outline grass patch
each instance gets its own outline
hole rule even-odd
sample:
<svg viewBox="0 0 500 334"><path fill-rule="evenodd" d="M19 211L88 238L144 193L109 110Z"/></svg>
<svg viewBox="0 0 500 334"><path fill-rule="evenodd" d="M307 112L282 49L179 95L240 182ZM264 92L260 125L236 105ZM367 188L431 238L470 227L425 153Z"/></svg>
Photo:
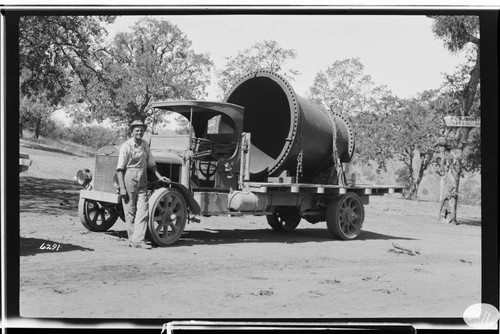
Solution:
<svg viewBox="0 0 500 334"><path fill-rule="evenodd" d="M75 143L71 141L67 140L59 140L48 138L40 135L38 139L34 138L33 134L27 131L23 134L23 138L19 138L19 143L21 147L25 147L38 149L55 152L88 157L92 157L95 155L96 149L91 147Z"/></svg>

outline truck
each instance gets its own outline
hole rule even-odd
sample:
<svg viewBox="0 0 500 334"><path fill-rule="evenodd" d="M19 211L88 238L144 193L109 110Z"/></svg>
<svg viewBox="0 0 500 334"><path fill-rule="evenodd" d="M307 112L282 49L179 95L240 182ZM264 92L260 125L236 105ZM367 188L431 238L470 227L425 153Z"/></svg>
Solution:
<svg viewBox="0 0 500 334"><path fill-rule="evenodd" d="M346 117L322 109L296 94L289 82L283 76L271 71L261 70L247 74L234 85L221 102L190 100L158 101L151 104L157 112L170 111L184 116L189 122L187 135L151 135L149 144L159 172L170 179L169 183L160 182L152 175L148 178L149 206L147 237L154 245L162 247L174 244L181 238L187 223L196 222L206 216L265 216L270 227L277 232L294 231L302 220L314 224L326 221L327 230L334 239L351 240L359 237L365 217L364 205L368 205L370 196L401 193L404 187L393 185L379 185L357 184L354 174L349 174L349 165L355 150L354 132ZM125 220L116 173L119 146L111 145L100 148L96 153L94 176L88 168L77 171L77 181L82 187L78 208L79 217L84 227L91 231L100 232L109 230L119 218Z"/></svg>

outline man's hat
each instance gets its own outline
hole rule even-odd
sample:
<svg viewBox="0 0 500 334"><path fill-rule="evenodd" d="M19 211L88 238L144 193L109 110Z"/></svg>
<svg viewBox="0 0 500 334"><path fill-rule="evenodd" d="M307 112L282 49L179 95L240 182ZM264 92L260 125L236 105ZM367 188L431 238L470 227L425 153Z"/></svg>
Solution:
<svg viewBox="0 0 500 334"><path fill-rule="evenodd" d="M147 125L145 123L140 120L136 120L134 121L130 124L130 129L131 131L134 127L138 126L142 126L145 132L147 128Z"/></svg>

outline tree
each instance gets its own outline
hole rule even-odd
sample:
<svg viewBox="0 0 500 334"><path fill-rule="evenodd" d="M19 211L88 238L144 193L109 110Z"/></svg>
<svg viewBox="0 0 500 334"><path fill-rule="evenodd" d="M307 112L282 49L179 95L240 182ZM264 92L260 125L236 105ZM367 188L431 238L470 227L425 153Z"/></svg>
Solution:
<svg viewBox="0 0 500 334"><path fill-rule="evenodd" d="M440 115L434 108L434 104L437 98L437 91L427 91L408 101L395 98L391 108L383 113L365 112L358 115L355 127L358 152L357 161L369 164L375 164L378 172L386 169L386 163L392 159L397 159L403 163L403 167L398 172L399 176L398 181L405 186L404 197L410 199L417 199L418 189L426 170L432 165L436 149L435 144L439 135Z"/></svg>
<svg viewBox="0 0 500 334"><path fill-rule="evenodd" d="M452 115L451 110L460 110L463 105L463 96L464 88L468 83L471 72L475 66L474 51L469 49L467 56L467 62L459 66L455 72L451 74L445 75L445 81L442 87L442 94L439 100L440 102L437 106L443 116ZM462 161L464 170L470 172L476 172L481 170L480 128L469 128L466 142L462 144L463 148ZM447 128L443 130L443 135L445 146L460 146L460 142L456 142L455 136L462 138L463 133L452 128ZM481 116L480 107L480 92L478 87L467 116L480 120Z"/></svg>
<svg viewBox="0 0 500 334"><path fill-rule="evenodd" d="M426 98L435 98L435 93L429 92L425 92L417 99L410 100L403 109L399 112L391 114L388 121L391 122L394 147L399 148L399 160L403 162L404 168L400 171L404 176L400 178L405 186L404 194L405 198L414 199L418 198L418 189L423 177L425 171L432 165L436 151L436 142L439 135L440 116L432 106Z"/></svg>
<svg viewBox="0 0 500 334"><path fill-rule="evenodd" d="M133 27L131 32L122 32L117 34L111 44L104 50L98 54L100 66L99 73L105 80L100 81L96 80L86 87L90 89L80 86L80 93L84 98L86 106L86 113L79 113L74 116L80 119L94 119L101 121L107 118L119 125L125 125L136 119L140 119L149 122L160 122L162 114L154 114L150 103L158 100L175 99L196 99L202 97L209 82L209 73L213 64L207 54L197 54L191 48L192 43L178 27L167 21L146 17L138 21Z"/></svg>
<svg viewBox="0 0 500 334"><path fill-rule="evenodd" d="M479 93L478 89L480 82L480 57L479 18L475 16L430 16L434 19L433 28L434 34L443 41L446 48L452 53L457 53L469 49L469 61L454 75L446 77L446 94L451 101L448 106L453 107L447 110L446 114L456 116L479 116ZM461 177L465 168L471 167L478 156L478 134L469 127L451 128L445 130L439 142L442 152L441 166L442 184L440 200L440 217L443 222L457 223L458 191Z"/></svg>
<svg viewBox="0 0 500 334"><path fill-rule="evenodd" d="M332 112L345 115L349 119L356 135L356 153L353 163L359 162L375 166L377 173L387 168L387 162L393 159L397 159L402 162L404 167L400 171L400 180L405 186L405 197L411 199L417 198L419 186L425 171L432 163L435 150L435 143L439 134L440 117L434 106L437 96L437 92L433 91L421 93L417 98L406 100L401 99L395 96L384 86L379 86L374 83L370 76L364 73L364 67L358 57L335 62L325 70L318 73L310 90L310 100Z"/></svg>
<svg viewBox="0 0 500 334"><path fill-rule="evenodd" d="M284 65L289 61L296 57L296 52L292 49L285 49L279 46L277 42L272 40L265 41L256 43L249 48L238 52L236 56L232 57L226 57L226 63L223 70L218 71L217 75L219 79L218 85L224 96L238 80L245 75L250 72L258 70L268 70L283 75L287 80L292 80L299 72Z"/></svg>
<svg viewBox="0 0 500 334"><path fill-rule="evenodd" d="M50 121L50 114L55 110L43 96L29 98L26 96L21 96L20 100L19 109L19 123L20 127L19 131L19 137L22 138L23 136L22 130L24 128L33 129L35 138L38 139L44 126Z"/></svg>
<svg viewBox="0 0 500 334"><path fill-rule="evenodd" d="M310 91L310 95L309 99L333 112L343 114L352 117L361 113L378 111L378 105L391 96L390 91L384 86L376 86L372 80L371 76L364 74L364 67L359 58L351 58L343 60L336 61L324 71L320 71L316 76Z"/></svg>
<svg viewBox="0 0 500 334"><path fill-rule="evenodd" d="M103 24L113 22L115 18L111 16L21 16L19 23L19 54L20 76L20 94L23 110L27 111L27 105L37 102L38 106L43 102L45 111L50 108L54 110L61 106L71 90L74 83L78 82L84 86L89 82L88 74L94 72L93 59L106 33ZM48 112L43 113L40 108L36 114L31 107L31 112L23 112L23 117L20 118L20 135L23 127L30 122L38 124L37 129L48 116Z"/></svg>
<svg viewBox="0 0 500 334"><path fill-rule="evenodd" d="M369 164L375 164L378 172L386 167L386 161L392 157L390 142L385 145L374 144L384 139L390 132L389 124L383 120L384 115L399 107L400 100L393 96L386 86L377 86L369 75L364 73L364 67L358 57L336 61L325 70L318 72L310 89L309 100L329 112L345 115L350 120L356 136L357 141L353 163L362 162Z"/></svg>

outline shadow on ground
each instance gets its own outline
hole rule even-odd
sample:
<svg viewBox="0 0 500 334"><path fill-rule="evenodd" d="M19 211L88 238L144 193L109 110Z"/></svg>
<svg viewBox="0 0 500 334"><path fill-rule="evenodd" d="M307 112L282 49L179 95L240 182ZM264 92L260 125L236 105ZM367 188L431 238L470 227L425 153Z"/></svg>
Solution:
<svg viewBox="0 0 500 334"><path fill-rule="evenodd" d="M79 192L82 188L75 181L58 179L50 179L24 176L19 178L19 188L20 212L29 212L54 215L59 214L67 214L76 215L78 211Z"/></svg>
<svg viewBox="0 0 500 334"><path fill-rule="evenodd" d="M20 237L20 256L30 256L43 253L56 253L74 251L93 251L93 249L77 246L72 244L60 243L49 240L34 238L28 238Z"/></svg>
<svg viewBox="0 0 500 334"><path fill-rule="evenodd" d="M125 230L119 231L113 230L109 230L103 233L116 237L120 239L127 239L128 237L127 231Z"/></svg>
<svg viewBox="0 0 500 334"><path fill-rule="evenodd" d="M213 229L209 229L193 231L185 231L181 238L173 245L168 247L203 245L243 243L283 243L287 244L317 242L350 242L348 241L334 240L326 229L300 229L290 232L277 232L271 229L261 228L263 229L237 229L231 230ZM416 240L416 239L382 234L366 231L362 231L358 237L353 241L378 240ZM126 232L119 236L126 238Z"/></svg>
<svg viewBox="0 0 500 334"><path fill-rule="evenodd" d="M477 226L481 226L481 220L479 219L460 219L459 217L457 224L458 225L466 225Z"/></svg>

